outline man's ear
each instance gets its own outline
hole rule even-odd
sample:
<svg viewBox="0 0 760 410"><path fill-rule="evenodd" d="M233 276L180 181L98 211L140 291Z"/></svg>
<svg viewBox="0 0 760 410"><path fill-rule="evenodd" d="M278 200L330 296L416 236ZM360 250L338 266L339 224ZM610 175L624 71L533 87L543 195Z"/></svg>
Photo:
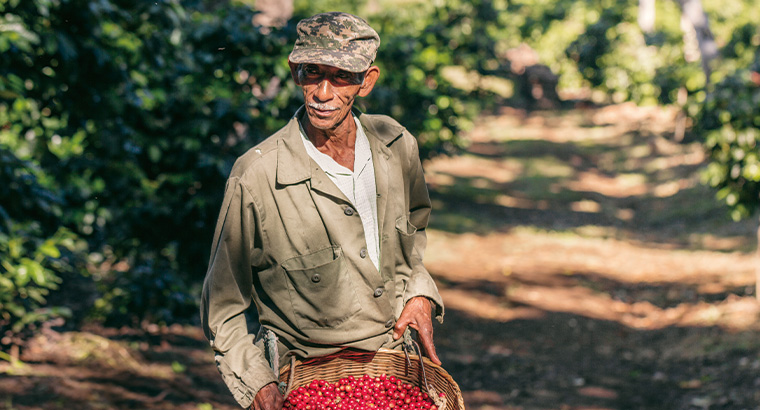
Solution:
<svg viewBox="0 0 760 410"><path fill-rule="evenodd" d="M362 97L365 97L370 94L379 77L380 73L379 67L375 66L371 66L365 73L364 80L360 88L358 95Z"/></svg>
<svg viewBox="0 0 760 410"><path fill-rule="evenodd" d="M290 67L291 75L296 85L302 85L299 83L298 74L298 68L300 64L294 63L290 61L288 61L289 67Z"/></svg>

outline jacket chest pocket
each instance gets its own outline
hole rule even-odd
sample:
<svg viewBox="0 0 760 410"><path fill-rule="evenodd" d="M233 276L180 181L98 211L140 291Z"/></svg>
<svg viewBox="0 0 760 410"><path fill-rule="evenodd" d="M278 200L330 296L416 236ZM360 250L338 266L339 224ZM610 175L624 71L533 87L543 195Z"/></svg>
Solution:
<svg viewBox="0 0 760 410"><path fill-rule="evenodd" d="M403 215L396 219L395 226L399 239L401 251L400 253L403 258L403 261L410 267L414 264L412 259L415 241L415 236L417 228L410 223L406 215Z"/></svg>
<svg viewBox="0 0 760 410"><path fill-rule="evenodd" d="M347 265L341 247L333 246L316 251L313 253L292 258L285 261L281 265L285 271L288 279L288 291L294 317L299 327L303 329L329 327L334 327L344 322L359 312L360 306L354 287L350 280L347 269Z"/></svg>

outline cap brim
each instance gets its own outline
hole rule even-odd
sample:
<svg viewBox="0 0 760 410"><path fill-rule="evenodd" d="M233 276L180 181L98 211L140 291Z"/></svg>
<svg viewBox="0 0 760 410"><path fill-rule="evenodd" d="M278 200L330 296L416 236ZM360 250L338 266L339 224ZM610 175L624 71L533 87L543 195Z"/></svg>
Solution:
<svg viewBox="0 0 760 410"><path fill-rule="evenodd" d="M296 64L321 64L336 67L347 71L356 73L366 71L370 66L372 62L369 58L355 53L347 53L338 51L322 49L294 49L289 56L289 61Z"/></svg>

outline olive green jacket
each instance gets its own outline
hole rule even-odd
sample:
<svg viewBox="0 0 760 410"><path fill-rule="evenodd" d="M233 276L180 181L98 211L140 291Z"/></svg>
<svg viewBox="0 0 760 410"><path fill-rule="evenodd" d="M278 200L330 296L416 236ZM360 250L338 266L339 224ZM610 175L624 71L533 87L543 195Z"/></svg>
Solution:
<svg viewBox="0 0 760 410"><path fill-rule="evenodd" d="M258 389L276 379L264 352L263 342L249 331L246 319L253 302L257 311L259 324L277 334L280 355L321 356L348 347L373 351L392 344L392 329L406 302L416 296L425 296L434 302L438 321L443 319L443 305L436 286L422 263L426 242L425 232L431 207L415 138L390 117L361 114L359 118L370 143L377 187L377 211L380 246L380 271L368 257L362 223L358 213L338 188L308 155L302 142L297 118L304 113L302 107L286 126L239 158L231 171L217 224L201 301L201 322L215 354L217 367L240 406L249 407Z"/></svg>

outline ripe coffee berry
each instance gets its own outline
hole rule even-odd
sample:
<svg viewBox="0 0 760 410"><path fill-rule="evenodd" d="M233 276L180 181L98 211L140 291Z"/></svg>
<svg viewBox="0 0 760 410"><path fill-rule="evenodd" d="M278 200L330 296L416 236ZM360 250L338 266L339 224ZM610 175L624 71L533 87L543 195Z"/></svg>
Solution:
<svg viewBox="0 0 760 410"><path fill-rule="evenodd" d="M284 409L289 410L437 410L437 407L427 393L421 391L418 387L405 383L393 376L388 377L384 374L378 377L372 377L365 375L358 378L351 376L341 379L333 384L321 379L312 381L291 391L284 403ZM445 394L440 392L439 397L445 398Z"/></svg>

